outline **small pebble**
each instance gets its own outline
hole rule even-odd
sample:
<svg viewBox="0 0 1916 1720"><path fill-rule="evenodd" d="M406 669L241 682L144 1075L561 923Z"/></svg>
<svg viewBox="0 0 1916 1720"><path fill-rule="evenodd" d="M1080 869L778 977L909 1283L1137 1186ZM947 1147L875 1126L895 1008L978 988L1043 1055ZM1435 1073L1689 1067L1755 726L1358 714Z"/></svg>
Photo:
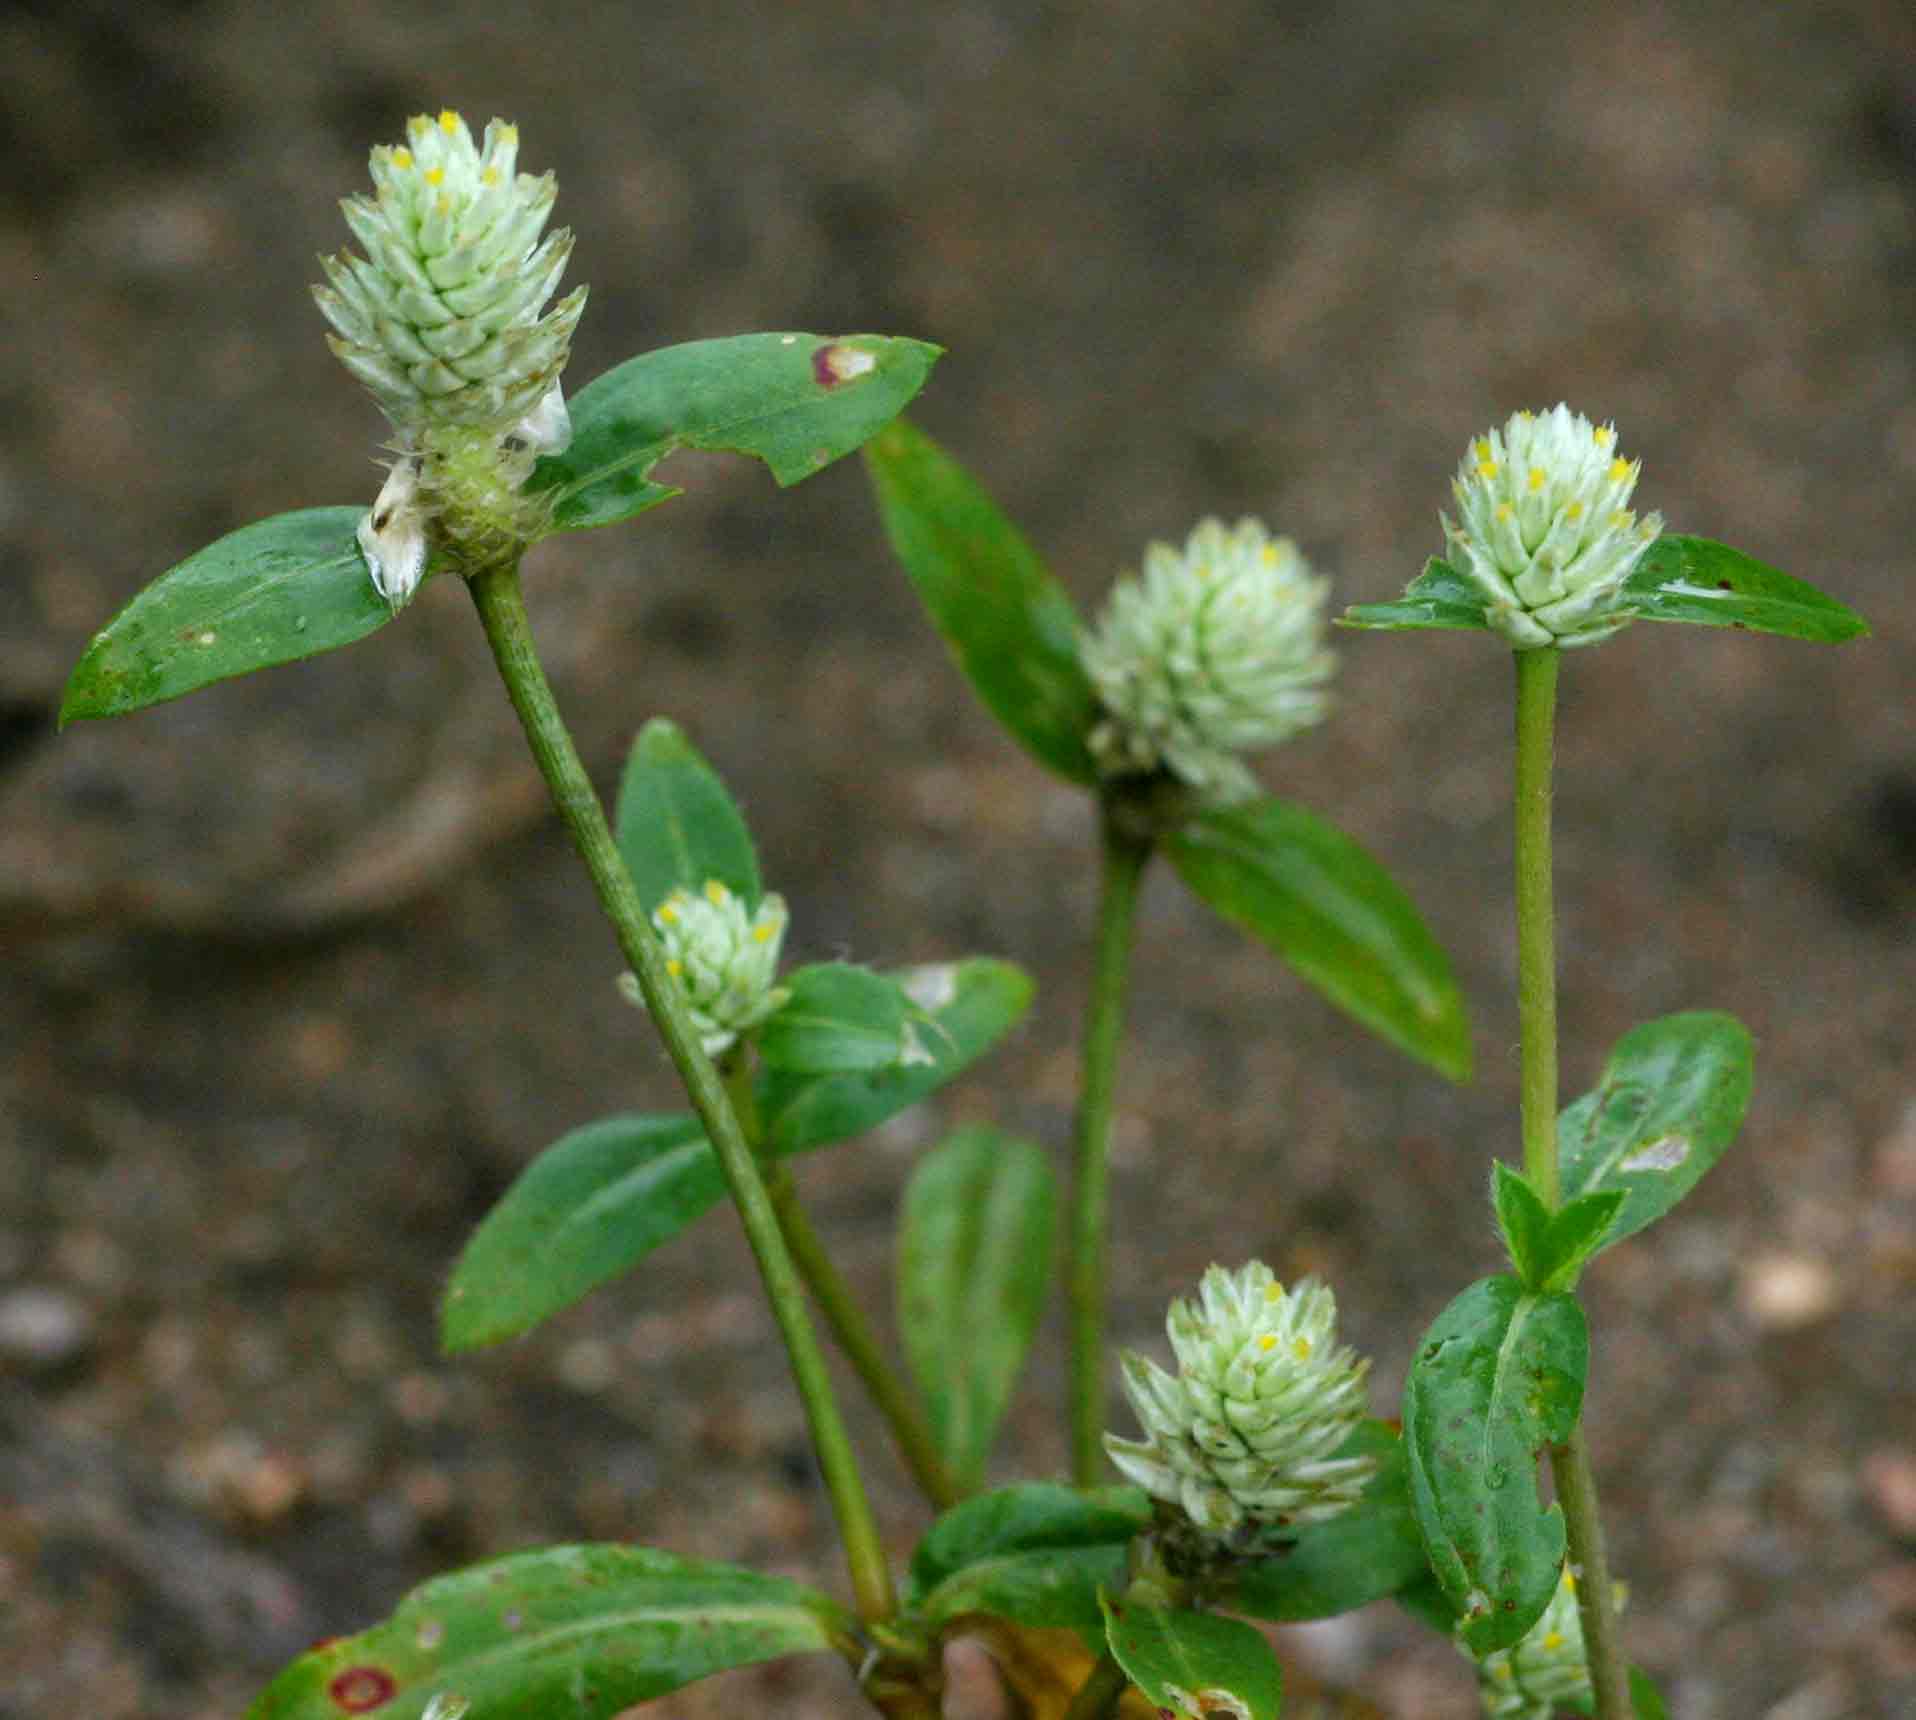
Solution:
<svg viewBox="0 0 1916 1720"><path fill-rule="evenodd" d="M54 1286L27 1285L0 1294L0 1364L36 1372L54 1372L78 1360L91 1346L95 1335L93 1317L81 1300Z"/></svg>
<svg viewBox="0 0 1916 1720"><path fill-rule="evenodd" d="M1742 1271L1737 1295L1744 1314L1761 1330L1783 1332L1800 1330L1836 1312L1839 1293L1834 1273L1821 1262L1804 1255L1769 1254L1751 1261Z"/></svg>

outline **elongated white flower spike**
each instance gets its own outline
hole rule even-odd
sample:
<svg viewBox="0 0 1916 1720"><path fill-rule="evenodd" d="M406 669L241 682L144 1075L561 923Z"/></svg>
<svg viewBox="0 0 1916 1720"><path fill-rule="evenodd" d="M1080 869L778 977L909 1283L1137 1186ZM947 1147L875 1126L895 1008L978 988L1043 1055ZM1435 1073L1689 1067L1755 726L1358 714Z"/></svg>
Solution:
<svg viewBox="0 0 1916 1720"><path fill-rule="evenodd" d="M1632 618L1620 600L1623 586L1664 525L1658 513L1639 519L1628 507L1641 467L1617 453L1614 426L1598 426L1561 404L1543 414L1522 411L1471 442L1452 485L1458 517L1441 516L1453 565L1476 585L1486 601L1486 619L1518 649L1583 646L1608 638Z"/></svg>
<svg viewBox="0 0 1916 1720"><path fill-rule="evenodd" d="M572 434L560 379L587 292L582 286L547 311L574 242L566 229L540 237L556 198L555 178L517 173L517 128L495 118L477 145L461 115L449 110L409 121L406 144L374 148L369 165L376 195L343 199L345 221L365 251L321 258L329 283L312 291L332 329L328 342L345 367L369 389L397 432L395 464L377 506L357 534L374 585L396 609L411 596L435 546L446 548L449 562L470 571L537 539L546 523L544 503L521 492L537 456L563 451Z"/></svg>
<svg viewBox="0 0 1916 1720"><path fill-rule="evenodd" d="M1287 1292L1264 1263L1253 1261L1235 1273L1214 1266L1205 1274L1196 1303L1173 1301L1166 1326L1180 1369L1175 1376L1134 1352L1122 1355L1124 1389L1147 1436L1141 1443L1106 1434L1105 1446L1119 1470L1153 1496L1180 1508L1196 1527L1221 1540L1249 1531L1290 1529L1330 1518L1357 1502L1376 1467L1371 1457L1335 1458L1366 1414L1368 1362L1335 1344L1335 1299L1329 1288L1308 1277Z"/></svg>
<svg viewBox="0 0 1916 1720"><path fill-rule="evenodd" d="M770 892L762 897L755 912L748 913L743 899L716 880L709 880L698 894L676 889L652 915L672 975L683 987L706 1053L714 1058L730 1048L740 1036L765 1021L789 1000L789 991L774 984L788 915L782 898ZM630 1001L645 1007L634 975L622 975L619 986Z"/></svg>
<svg viewBox="0 0 1916 1720"><path fill-rule="evenodd" d="M1147 546L1142 576L1121 579L1096 630L1082 639L1081 656L1107 714L1088 739L1102 770L1111 777L1166 769L1213 801L1243 800L1256 792L1256 781L1237 754L1277 743L1321 719L1330 705L1325 685L1334 670L1335 655L1323 646L1322 606L1327 588L1288 538L1272 539L1261 522L1246 517L1231 529L1213 517L1195 527L1182 551L1161 541Z"/></svg>
<svg viewBox="0 0 1916 1720"><path fill-rule="evenodd" d="M1527 1635L1512 1648L1487 1655L1476 1662L1483 1712L1495 1720L1549 1720L1561 1710L1590 1701L1592 1689L1576 1592L1576 1577L1566 1568L1546 1610ZM1626 1596L1625 1584L1613 1584L1619 1609Z"/></svg>

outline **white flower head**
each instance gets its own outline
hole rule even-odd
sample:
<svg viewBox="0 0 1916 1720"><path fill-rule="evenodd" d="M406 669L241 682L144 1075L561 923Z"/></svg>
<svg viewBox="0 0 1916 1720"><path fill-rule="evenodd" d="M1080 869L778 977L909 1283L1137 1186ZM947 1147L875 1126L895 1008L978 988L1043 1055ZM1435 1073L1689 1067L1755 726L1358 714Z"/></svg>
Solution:
<svg viewBox="0 0 1916 1720"><path fill-rule="evenodd" d="M1323 603L1327 589L1289 538L1271 538L1263 524L1247 517L1231 528L1209 517L1194 528L1182 550L1158 541L1146 549L1142 576L1121 579L1096 630L1082 639L1082 658L1107 714L1089 738L1102 771L1114 776L1167 769L1214 801L1242 800L1256 792L1256 781L1237 754L1273 745L1322 719L1330 703L1326 689L1336 658L1323 644Z"/></svg>
<svg viewBox="0 0 1916 1720"><path fill-rule="evenodd" d="M525 423L529 440L549 439L554 418L548 402L568 357L570 336L585 305L584 287L541 315L572 251L572 234L564 228L540 239L557 194L554 176L516 173L517 129L495 118L477 146L462 116L449 110L409 121L407 144L374 148L369 165L377 197L353 196L341 201L346 222L366 252L321 258L330 286L314 287L314 297L336 332L328 341L346 368L368 387L403 438L449 424L512 435Z"/></svg>
<svg viewBox="0 0 1916 1720"><path fill-rule="evenodd" d="M1526 1636L1512 1648L1491 1653L1476 1661L1483 1712L1497 1720L1549 1720L1562 1709L1590 1701L1592 1689L1573 1574L1566 1568L1546 1610ZM1625 1596L1625 1585L1617 1584L1613 1587L1620 1607Z"/></svg>
<svg viewBox="0 0 1916 1720"><path fill-rule="evenodd" d="M1139 1443L1106 1434L1105 1446L1119 1470L1153 1496L1179 1507L1199 1529L1222 1539L1245 1529L1288 1529L1331 1518L1358 1501L1376 1466L1370 1457L1335 1458L1366 1415L1368 1362L1335 1343L1336 1302L1330 1288L1309 1277L1287 1290L1263 1263L1254 1261L1234 1273L1214 1265L1204 1276L1196 1302L1173 1301L1166 1327L1180 1370L1175 1376L1133 1352L1122 1356L1124 1390L1148 1437Z"/></svg>
<svg viewBox="0 0 1916 1720"><path fill-rule="evenodd" d="M1617 453L1614 426L1596 426L1561 403L1543 414L1521 411L1471 442L1452 484L1458 517L1441 516L1453 564L1484 595L1487 621L1518 649L1583 646L1607 638L1632 618L1619 599L1624 584L1664 525L1654 512L1640 520L1628 507L1641 467Z"/></svg>
<svg viewBox="0 0 1916 1720"><path fill-rule="evenodd" d="M731 1047L741 1035L764 1022L788 1001L789 991L774 984L788 915L782 898L771 892L762 897L755 912L748 912L744 899L716 880L709 880L698 894L676 889L652 915L664 949L669 971L683 988L706 1054L716 1057ZM628 973L620 981L624 994L644 1007L634 977Z"/></svg>

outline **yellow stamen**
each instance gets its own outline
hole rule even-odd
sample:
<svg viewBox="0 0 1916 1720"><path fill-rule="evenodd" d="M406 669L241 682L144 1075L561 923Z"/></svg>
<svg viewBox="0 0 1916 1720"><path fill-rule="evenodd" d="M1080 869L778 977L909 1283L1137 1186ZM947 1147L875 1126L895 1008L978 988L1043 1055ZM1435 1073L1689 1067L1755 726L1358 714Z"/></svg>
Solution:
<svg viewBox="0 0 1916 1720"><path fill-rule="evenodd" d="M1578 500L1574 500L1567 505L1564 516L1569 520L1574 522L1582 517L1584 510L1584 504Z"/></svg>
<svg viewBox="0 0 1916 1720"><path fill-rule="evenodd" d="M1564 1639L1560 1632L1551 1632L1546 1635L1541 1646L1547 1651L1553 1652L1560 1649L1563 1645Z"/></svg>
<svg viewBox="0 0 1916 1720"><path fill-rule="evenodd" d="M1276 1347L1278 1341L1275 1335L1265 1334L1258 1339L1258 1347L1261 1352L1267 1353Z"/></svg>
<svg viewBox="0 0 1916 1720"><path fill-rule="evenodd" d="M709 880L705 886L704 893L708 901L715 906L723 906L729 898L729 890L718 880Z"/></svg>
<svg viewBox="0 0 1916 1720"><path fill-rule="evenodd" d="M668 958L666 965L668 974L676 979L683 974L683 962L677 958Z"/></svg>
<svg viewBox="0 0 1916 1720"><path fill-rule="evenodd" d="M1268 1303L1275 1304L1283 1301L1285 1297L1285 1292L1282 1285L1274 1281L1266 1287L1265 1299Z"/></svg>
<svg viewBox="0 0 1916 1720"><path fill-rule="evenodd" d="M1488 438L1479 438L1474 445L1474 450L1480 462L1489 462L1492 458L1492 448Z"/></svg>
<svg viewBox="0 0 1916 1720"><path fill-rule="evenodd" d="M448 135L455 135L460 126L460 115L454 110L446 109L441 111L438 121L440 129Z"/></svg>
<svg viewBox="0 0 1916 1720"><path fill-rule="evenodd" d="M762 944L769 942L774 935L777 928L770 923L757 925L753 928L752 935L755 942Z"/></svg>
<svg viewBox="0 0 1916 1720"><path fill-rule="evenodd" d="M400 145L391 152L391 164L394 168L402 170L410 169L414 164L414 158L410 150Z"/></svg>
<svg viewBox="0 0 1916 1720"><path fill-rule="evenodd" d="M1294 1341L1293 1348L1294 1354L1299 1361L1308 1360L1312 1352L1312 1347L1309 1339L1301 1336Z"/></svg>
<svg viewBox="0 0 1916 1720"><path fill-rule="evenodd" d="M1499 1661L1492 1669L1493 1677L1507 1682L1514 1677L1514 1669L1508 1661Z"/></svg>
<svg viewBox="0 0 1916 1720"><path fill-rule="evenodd" d="M1598 426L1593 429L1593 438L1598 447L1608 447L1614 438L1614 430L1607 426Z"/></svg>
<svg viewBox="0 0 1916 1720"><path fill-rule="evenodd" d="M1631 471L1631 464L1621 456L1612 461L1607 474L1611 482L1620 482L1629 476Z"/></svg>
<svg viewBox="0 0 1916 1720"><path fill-rule="evenodd" d="M680 915L679 911L672 901L668 901L657 911L657 919L668 925L679 923Z"/></svg>
<svg viewBox="0 0 1916 1720"><path fill-rule="evenodd" d="M1486 480L1496 478L1500 469L1498 463L1493 459L1485 458L1480 460L1477 470L1480 476Z"/></svg>
<svg viewBox="0 0 1916 1720"><path fill-rule="evenodd" d="M1528 489L1533 493L1542 489L1546 480L1546 474L1543 468L1533 466L1529 471L1527 481Z"/></svg>
<svg viewBox="0 0 1916 1720"><path fill-rule="evenodd" d="M445 176L444 167L434 166L426 171L424 176L428 184L437 187L443 183Z"/></svg>
<svg viewBox="0 0 1916 1720"><path fill-rule="evenodd" d="M480 177L483 184L490 188L498 185L500 177L496 167L488 166L482 172Z"/></svg>
<svg viewBox="0 0 1916 1720"><path fill-rule="evenodd" d="M1495 516L1499 522L1508 523L1514 516L1514 509L1509 502L1499 503Z"/></svg>

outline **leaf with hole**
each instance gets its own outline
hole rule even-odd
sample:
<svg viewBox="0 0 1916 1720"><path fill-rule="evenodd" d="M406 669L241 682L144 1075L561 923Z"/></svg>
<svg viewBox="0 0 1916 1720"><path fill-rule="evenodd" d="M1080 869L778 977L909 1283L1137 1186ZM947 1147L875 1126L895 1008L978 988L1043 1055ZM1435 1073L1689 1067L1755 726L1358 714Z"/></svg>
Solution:
<svg viewBox="0 0 1916 1720"><path fill-rule="evenodd" d="M280 515L238 529L181 562L144 588L92 641L68 681L59 722L126 714L252 671L316 656L363 639L393 619L393 612L374 588L354 535L365 507L321 507Z"/></svg>
<svg viewBox="0 0 1916 1720"><path fill-rule="evenodd" d="M1641 619L1737 628L1823 643L1840 643L1869 635L1869 625L1859 614L1816 588L1725 545L1697 537L1668 534L1650 545L1623 588L1622 599Z"/></svg>
<svg viewBox="0 0 1916 1720"><path fill-rule="evenodd" d="M855 1656L856 1622L828 1597L782 1578L637 1547L586 1545L551 1547L501 1558L435 1580L410 1593L388 1621L356 1636L336 1638L308 1652L280 1674L248 1711L248 1720L339 1720L342 1715L377 1713L378 1720L421 1720L436 1697L464 1701L475 1716L511 1714L524 1720L613 1720L633 1707L725 1670L791 1655L825 1653Z"/></svg>

